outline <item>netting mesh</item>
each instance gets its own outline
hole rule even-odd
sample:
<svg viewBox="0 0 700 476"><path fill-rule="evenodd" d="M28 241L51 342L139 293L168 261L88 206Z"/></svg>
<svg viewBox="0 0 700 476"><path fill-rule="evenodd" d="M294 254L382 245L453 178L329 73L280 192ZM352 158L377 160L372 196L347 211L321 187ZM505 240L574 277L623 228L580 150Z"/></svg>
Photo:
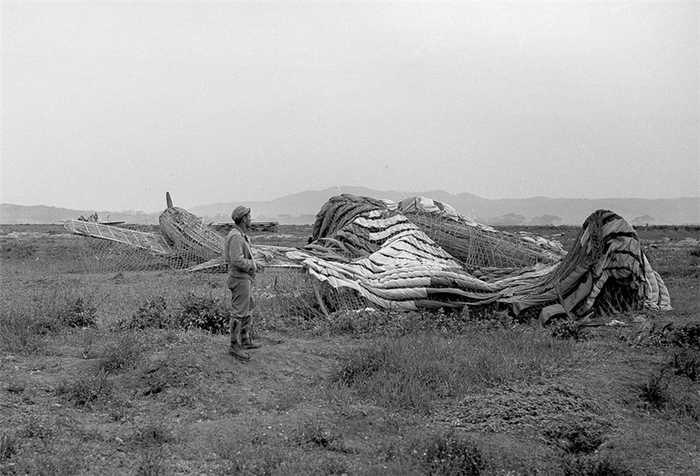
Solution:
<svg viewBox="0 0 700 476"><path fill-rule="evenodd" d="M447 252L461 262L468 271L486 267L503 268L520 268L541 262L552 263L556 261L545 254L538 248L529 244L516 236L501 232L495 233L482 230L472 226L465 226L458 222L428 213L404 213L407 217Z"/></svg>
<svg viewBox="0 0 700 476"><path fill-rule="evenodd" d="M331 199L321 210L313 227L290 237L283 234L253 235L254 255L267 265L265 272L258 274L253 289L255 319L272 325L276 322L333 318L333 314L367 308L408 310L506 305L515 316L558 304L568 313L586 317L600 302L611 303L611 312L631 307L613 296L626 293L651 308L668 309L671 303L663 281L647 262L634 229L617 214L601 210L589 216L568 256L559 244L535 235L504 233L452 213L444 204L432 211L432 202L413 200L405 211L366 197L342 196ZM184 210L172 208L158 231L137 233L91 224L75 223L69 230L85 229L103 238L64 233L15 236L3 250L2 290L3 308L18 302L31 302L34 296L49 301L62 293L81 293L94 301L100 318L108 323L134 315L147 299L159 299L175 313L189 296L205 296L229 306L226 266L220 258L224 238ZM610 282L621 285L611 293ZM305 246L309 233L314 241Z"/></svg>
<svg viewBox="0 0 700 476"><path fill-rule="evenodd" d="M5 251L0 270L2 309L9 313L29 309L39 301L50 307L52 302L81 298L85 299L95 306L98 321L108 326L133 315L149 300L162 299L169 312L176 313L190 295L213 298L226 307L230 307L230 292L226 286L226 265L192 273L186 269L201 262L200 256L181 250L177 255L165 256L107 240L64 233L52 234L33 234L0 238ZM253 310L254 320L262 325L275 326L281 321L297 322L325 319L334 312L367 307L367 302L351 290L334 288L314 281L303 269L271 266L257 275L252 290L256 306ZM261 241L266 244L275 243L274 236L268 235Z"/></svg>

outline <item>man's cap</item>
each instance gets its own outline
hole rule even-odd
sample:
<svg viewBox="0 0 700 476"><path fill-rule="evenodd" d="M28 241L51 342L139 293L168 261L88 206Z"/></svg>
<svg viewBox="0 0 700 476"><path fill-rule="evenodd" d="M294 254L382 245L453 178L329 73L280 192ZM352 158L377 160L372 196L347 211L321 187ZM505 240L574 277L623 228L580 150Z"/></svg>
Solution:
<svg viewBox="0 0 700 476"><path fill-rule="evenodd" d="M235 221L242 219L245 216L251 212L250 208L243 206L237 206L233 211L231 215L231 218Z"/></svg>

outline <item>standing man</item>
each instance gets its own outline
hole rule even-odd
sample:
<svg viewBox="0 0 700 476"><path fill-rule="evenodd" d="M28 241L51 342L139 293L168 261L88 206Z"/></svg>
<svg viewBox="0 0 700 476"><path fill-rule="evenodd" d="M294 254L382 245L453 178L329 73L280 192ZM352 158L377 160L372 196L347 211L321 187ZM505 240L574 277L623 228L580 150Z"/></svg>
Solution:
<svg viewBox="0 0 700 476"><path fill-rule="evenodd" d="M245 350L259 348L260 346L252 342L250 333L251 317L251 312L254 305L251 294L251 285L257 271L262 271L263 267L255 262L247 233L251 223L250 208L243 206L238 206L233 211L231 216L234 222L234 226L228 234L224 243L224 254L229 270L229 274L227 283L232 295L232 315L230 323L230 335L231 341L229 354L243 362L248 362L251 358Z"/></svg>

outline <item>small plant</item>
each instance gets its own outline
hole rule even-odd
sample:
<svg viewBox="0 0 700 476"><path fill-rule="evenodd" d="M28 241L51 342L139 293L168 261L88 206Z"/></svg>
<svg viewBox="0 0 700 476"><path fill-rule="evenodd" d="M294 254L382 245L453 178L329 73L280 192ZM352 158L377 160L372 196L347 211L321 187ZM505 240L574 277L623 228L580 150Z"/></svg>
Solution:
<svg viewBox="0 0 700 476"><path fill-rule="evenodd" d="M139 307L129 320L121 324L121 327L132 329L161 328L167 328L171 326L172 322L171 316L167 312L167 305L165 299L161 296L157 296L146 299Z"/></svg>
<svg viewBox="0 0 700 476"><path fill-rule="evenodd" d="M26 425L21 429L19 434L21 437L30 438L48 439L54 436L55 430L51 426L47 426L44 422L40 421L36 416L32 416Z"/></svg>
<svg viewBox="0 0 700 476"><path fill-rule="evenodd" d="M160 422L154 421L147 423L136 430L130 439L140 447L154 447L161 446L166 443L173 441L172 435L169 429Z"/></svg>
<svg viewBox="0 0 700 476"><path fill-rule="evenodd" d="M568 319L564 319L553 323L550 327L550 334L554 337L560 339L571 339L577 341L584 339L584 334L582 328L575 321Z"/></svg>
<svg viewBox="0 0 700 476"><path fill-rule="evenodd" d="M44 347L44 343L42 335L43 326L40 320L28 312L22 310L12 311L4 311L0 313L0 349L12 353L30 354L38 351Z"/></svg>
<svg viewBox="0 0 700 476"><path fill-rule="evenodd" d="M434 436L429 440L422 453L422 463L429 474L444 475L480 475L485 468L485 460L480 449L474 441L460 436L454 432Z"/></svg>
<svg viewBox="0 0 700 476"><path fill-rule="evenodd" d="M181 327L188 328L198 328L216 334L224 334L228 332L230 323L230 312L217 298L201 296L190 293L185 296L181 302L182 310L178 320Z"/></svg>
<svg viewBox="0 0 700 476"><path fill-rule="evenodd" d="M339 435L317 421L314 421L301 425L298 431L298 440L300 444L311 444L330 451L334 451L345 452L346 450L343 444L341 435Z"/></svg>
<svg viewBox="0 0 700 476"><path fill-rule="evenodd" d="M639 395L644 405L659 410L664 408L669 399L668 387L669 385L667 380L663 372L658 373L650 376L646 383L641 386L641 390Z"/></svg>
<svg viewBox="0 0 700 476"><path fill-rule="evenodd" d="M568 454L563 458L560 473L566 476L632 476L634 473L621 461L607 457L601 457L596 455L584 456L579 456Z"/></svg>
<svg viewBox="0 0 700 476"><path fill-rule="evenodd" d="M82 407L98 401L106 400L112 395L113 387L111 381L109 381L106 370L101 369L97 374L71 382L64 381L59 384L55 391L56 395L62 397L68 401L72 402L75 406Z"/></svg>
<svg viewBox="0 0 700 476"><path fill-rule="evenodd" d="M347 386L353 386L359 384L368 379L384 368L385 364L385 356L382 347L369 347L360 352L351 354L337 374L335 376L335 380Z"/></svg>
<svg viewBox="0 0 700 476"><path fill-rule="evenodd" d="M69 327L77 327L81 328L88 327L96 327L96 315L97 309L88 299L81 297L77 297L77 298L66 303L63 307L58 309L58 318L63 325Z"/></svg>
<svg viewBox="0 0 700 476"><path fill-rule="evenodd" d="M45 448L49 451L33 455L31 459L27 458L19 461L15 471L9 474L63 475L75 474L78 473L83 463L83 458L80 448L71 447L66 449L55 447L52 445Z"/></svg>
<svg viewBox="0 0 700 476"><path fill-rule="evenodd" d="M106 346L103 352L100 368L106 372L115 372L132 368L134 367L143 352L143 347L136 334L132 332L125 332L114 342Z"/></svg>
<svg viewBox="0 0 700 476"><path fill-rule="evenodd" d="M681 327L673 329L669 335L669 339L671 343L677 346L687 348L692 348L700 350L700 323L692 322Z"/></svg>
<svg viewBox="0 0 700 476"><path fill-rule="evenodd" d="M577 454L588 454L597 450L604 441L604 435L600 425L579 423L561 425L545 430L545 435L556 442L562 449L568 453Z"/></svg>
<svg viewBox="0 0 700 476"><path fill-rule="evenodd" d="M139 458L135 473L138 476L159 476L166 475L167 473L164 463L164 458L162 448L152 448L144 451Z"/></svg>
<svg viewBox="0 0 700 476"><path fill-rule="evenodd" d="M477 388L491 386L544 374L552 367L560 364L572 354L571 342L555 340L541 332L500 328L451 338L432 332L426 332L398 337L377 339L343 356L341 365L332 378L337 382L355 389L359 395L389 407L416 410L429 413L434 399L463 396Z"/></svg>
<svg viewBox="0 0 700 476"><path fill-rule="evenodd" d="M6 244L0 247L0 257L3 259L16 259L21 260L30 258L34 256L38 248L34 244L21 241L17 241L11 244Z"/></svg>
<svg viewBox="0 0 700 476"><path fill-rule="evenodd" d="M13 435L3 432L0 436L0 462L8 459L17 452L16 445L16 441Z"/></svg>
<svg viewBox="0 0 700 476"><path fill-rule="evenodd" d="M683 350L679 352L674 352L671 362L669 363L669 367L673 370L676 375L684 376L693 381L698 381L698 377L700 376L700 356L697 352L693 352L689 350Z"/></svg>

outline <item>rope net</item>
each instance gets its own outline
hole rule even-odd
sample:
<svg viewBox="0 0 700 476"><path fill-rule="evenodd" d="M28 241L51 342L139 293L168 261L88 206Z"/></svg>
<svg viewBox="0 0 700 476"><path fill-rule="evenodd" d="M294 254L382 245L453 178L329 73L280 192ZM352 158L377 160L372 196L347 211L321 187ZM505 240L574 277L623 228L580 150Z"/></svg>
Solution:
<svg viewBox="0 0 700 476"><path fill-rule="evenodd" d="M336 315L369 308L388 310L453 309L497 307L521 318L564 314L577 319L597 314L610 314L644 306L659 309L670 309L670 298L661 277L652 269L631 226L613 212L597 211L584 224L572 250L567 254L559 243L528 233L504 233L458 214L447 204L419 197L395 203L343 194L330 199L318 212L308 245L305 235L252 234L255 258L268 267L257 275L253 288L254 318L268 327L332 319ZM147 303L157 299L169 312L178 313L192 296L206 297L227 308L230 297L226 284L226 265L221 258L223 235L203 225L199 219L175 206L163 213L158 230L126 229L91 223L67 222L67 233L5 237L2 245L11 251L2 260L2 305L5 313L38 301L47 302L87 295L103 323L113 323L133 315Z"/></svg>

